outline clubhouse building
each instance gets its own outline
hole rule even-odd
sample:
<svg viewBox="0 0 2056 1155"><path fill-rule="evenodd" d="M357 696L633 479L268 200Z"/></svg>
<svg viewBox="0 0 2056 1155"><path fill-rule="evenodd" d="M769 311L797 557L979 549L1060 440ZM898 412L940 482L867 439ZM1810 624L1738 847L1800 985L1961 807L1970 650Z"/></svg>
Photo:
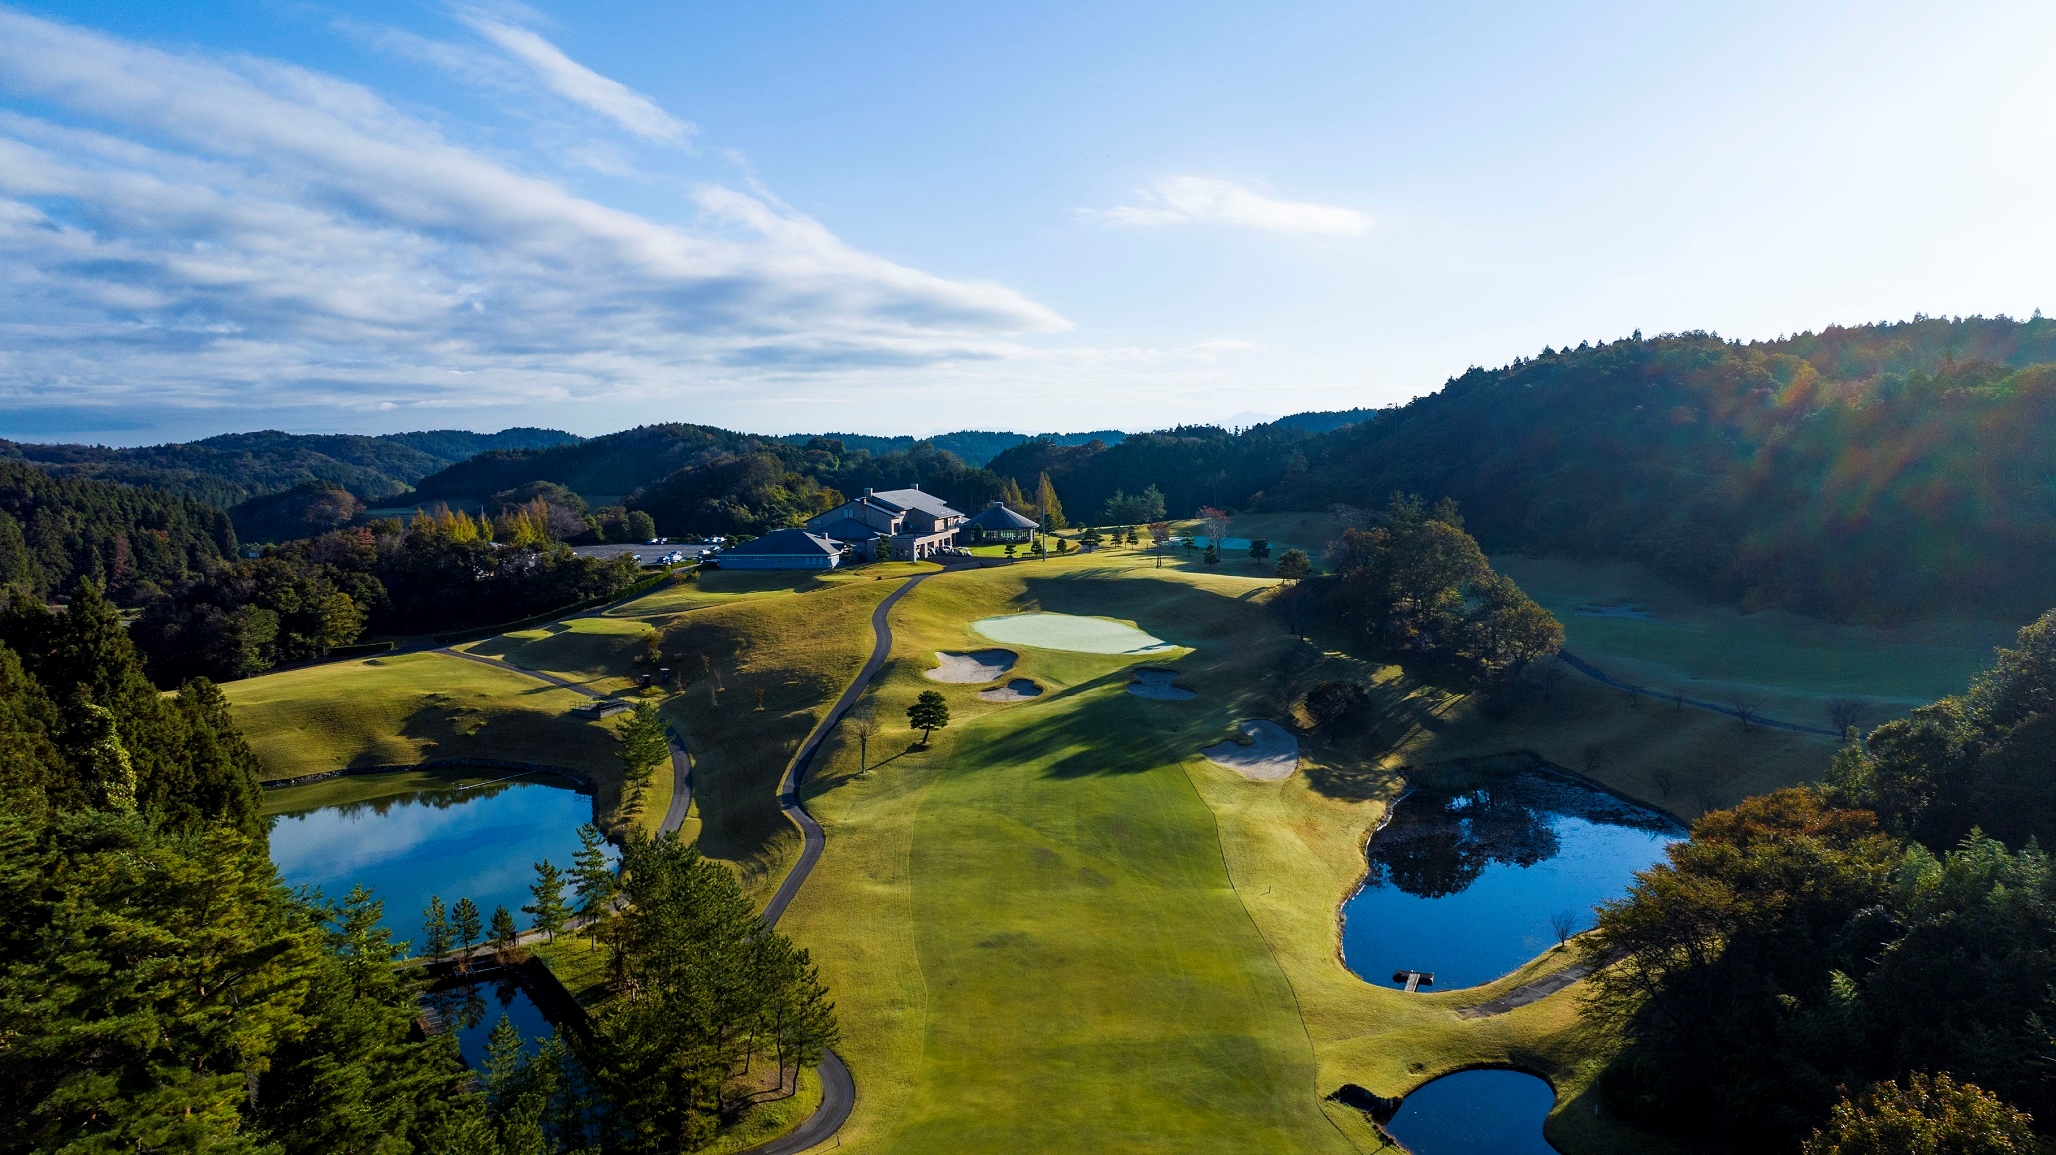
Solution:
<svg viewBox="0 0 2056 1155"><path fill-rule="evenodd" d="M867 489L862 495L807 521L803 528L782 529L724 550L717 557L723 569L831 569L845 561L922 560L954 546L966 515L916 487L882 491Z"/></svg>

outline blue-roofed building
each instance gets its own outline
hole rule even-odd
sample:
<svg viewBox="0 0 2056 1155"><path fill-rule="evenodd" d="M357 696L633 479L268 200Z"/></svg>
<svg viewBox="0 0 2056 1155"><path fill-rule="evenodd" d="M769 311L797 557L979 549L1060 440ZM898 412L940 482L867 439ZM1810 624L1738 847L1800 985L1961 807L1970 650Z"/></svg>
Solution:
<svg viewBox="0 0 2056 1155"><path fill-rule="evenodd" d="M836 540L802 529L793 528L777 530L747 542L727 547L716 555L716 564L723 569L814 569L825 570L835 568L844 557L848 548Z"/></svg>
<svg viewBox="0 0 2056 1155"><path fill-rule="evenodd" d="M915 488L878 491L867 488L862 495L808 521L806 531L848 545L854 556L869 560L893 559L912 560L926 559L954 546L965 515L933 495Z"/></svg>

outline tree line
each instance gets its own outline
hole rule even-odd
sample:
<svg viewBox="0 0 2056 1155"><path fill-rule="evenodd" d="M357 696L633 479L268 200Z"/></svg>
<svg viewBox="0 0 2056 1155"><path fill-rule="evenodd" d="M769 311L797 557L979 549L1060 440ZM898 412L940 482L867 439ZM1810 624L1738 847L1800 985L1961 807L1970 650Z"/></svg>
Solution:
<svg viewBox="0 0 2056 1155"><path fill-rule="evenodd" d="M1702 817L1664 863L1641 875L1626 898L1606 905L1578 948L1595 971L1589 1014L1618 1033L1623 1044L1600 1081L1610 1107L1637 1124L1739 1150L1807 1146L1814 1152L2040 1150L2027 1130L2056 1134L2056 986L2056 872L2042 846L2055 835L2056 610L2031 623L1968 690L1878 728L1842 750L1822 785L1775 792ZM1930 1135L1931 1146L1862 1145L1892 1133Z"/></svg>

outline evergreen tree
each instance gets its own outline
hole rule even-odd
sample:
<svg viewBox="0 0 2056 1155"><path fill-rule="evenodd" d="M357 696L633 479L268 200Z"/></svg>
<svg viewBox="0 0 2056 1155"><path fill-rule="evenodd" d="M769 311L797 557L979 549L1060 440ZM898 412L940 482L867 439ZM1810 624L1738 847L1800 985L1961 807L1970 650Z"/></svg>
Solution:
<svg viewBox="0 0 2056 1155"><path fill-rule="evenodd" d="M424 914L424 957L434 961L448 954L451 946L451 930L442 898L432 895Z"/></svg>
<svg viewBox="0 0 2056 1155"><path fill-rule="evenodd" d="M497 905L491 919L492 944L496 952L504 959L513 953L518 944L519 931L513 916L504 905Z"/></svg>
<svg viewBox="0 0 2056 1155"><path fill-rule="evenodd" d="M1311 562L1306 552L1297 548L1291 548L1281 554L1276 566L1276 573L1279 578L1287 582L1296 582L1303 581L1312 574Z"/></svg>
<svg viewBox="0 0 2056 1155"><path fill-rule="evenodd" d="M580 849L574 855L572 876L578 914L585 919L590 941L596 946L598 925L607 912L615 897L618 880L606 853L601 835L597 827L589 823L579 826Z"/></svg>
<svg viewBox="0 0 2056 1155"><path fill-rule="evenodd" d="M470 956L474 945L480 941L483 930L480 912L473 900L467 896L459 899L452 911L452 931L460 951L460 970L469 970Z"/></svg>
<svg viewBox="0 0 2056 1155"><path fill-rule="evenodd" d="M648 780L657 768L669 758L669 745L663 722L655 707L647 703L639 702L633 706L629 715L618 728L617 735L620 744L617 753L626 780L639 786Z"/></svg>
<svg viewBox="0 0 2056 1155"><path fill-rule="evenodd" d="M1046 470L1039 477L1035 502L1035 517L1044 532L1053 532L1067 528L1063 507Z"/></svg>
<svg viewBox="0 0 2056 1155"><path fill-rule="evenodd" d="M532 929L544 931L551 942L569 917L570 909L562 894L564 879L561 871L546 858L534 864L537 877L531 888L533 903L522 907L522 911L532 916Z"/></svg>
<svg viewBox="0 0 2056 1155"><path fill-rule="evenodd" d="M950 711L947 701L939 691L926 690L921 692L916 701L907 708L910 727L922 730L922 745L926 745L933 730L947 727L950 720Z"/></svg>

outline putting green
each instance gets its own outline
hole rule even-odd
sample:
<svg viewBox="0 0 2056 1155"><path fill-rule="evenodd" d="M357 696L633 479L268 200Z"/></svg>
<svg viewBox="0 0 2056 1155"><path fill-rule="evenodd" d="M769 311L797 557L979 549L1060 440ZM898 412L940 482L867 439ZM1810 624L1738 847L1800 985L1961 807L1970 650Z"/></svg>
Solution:
<svg viewBox="0 0 2056 1155"><path fill-rule="evenodd" d="M985 618L972 623L972 629L987 638L1012 644L1044 649L1095 654L1152 654L1179 648L1124 622L1106 618L1054 613L1031 613Z"/></svg>

